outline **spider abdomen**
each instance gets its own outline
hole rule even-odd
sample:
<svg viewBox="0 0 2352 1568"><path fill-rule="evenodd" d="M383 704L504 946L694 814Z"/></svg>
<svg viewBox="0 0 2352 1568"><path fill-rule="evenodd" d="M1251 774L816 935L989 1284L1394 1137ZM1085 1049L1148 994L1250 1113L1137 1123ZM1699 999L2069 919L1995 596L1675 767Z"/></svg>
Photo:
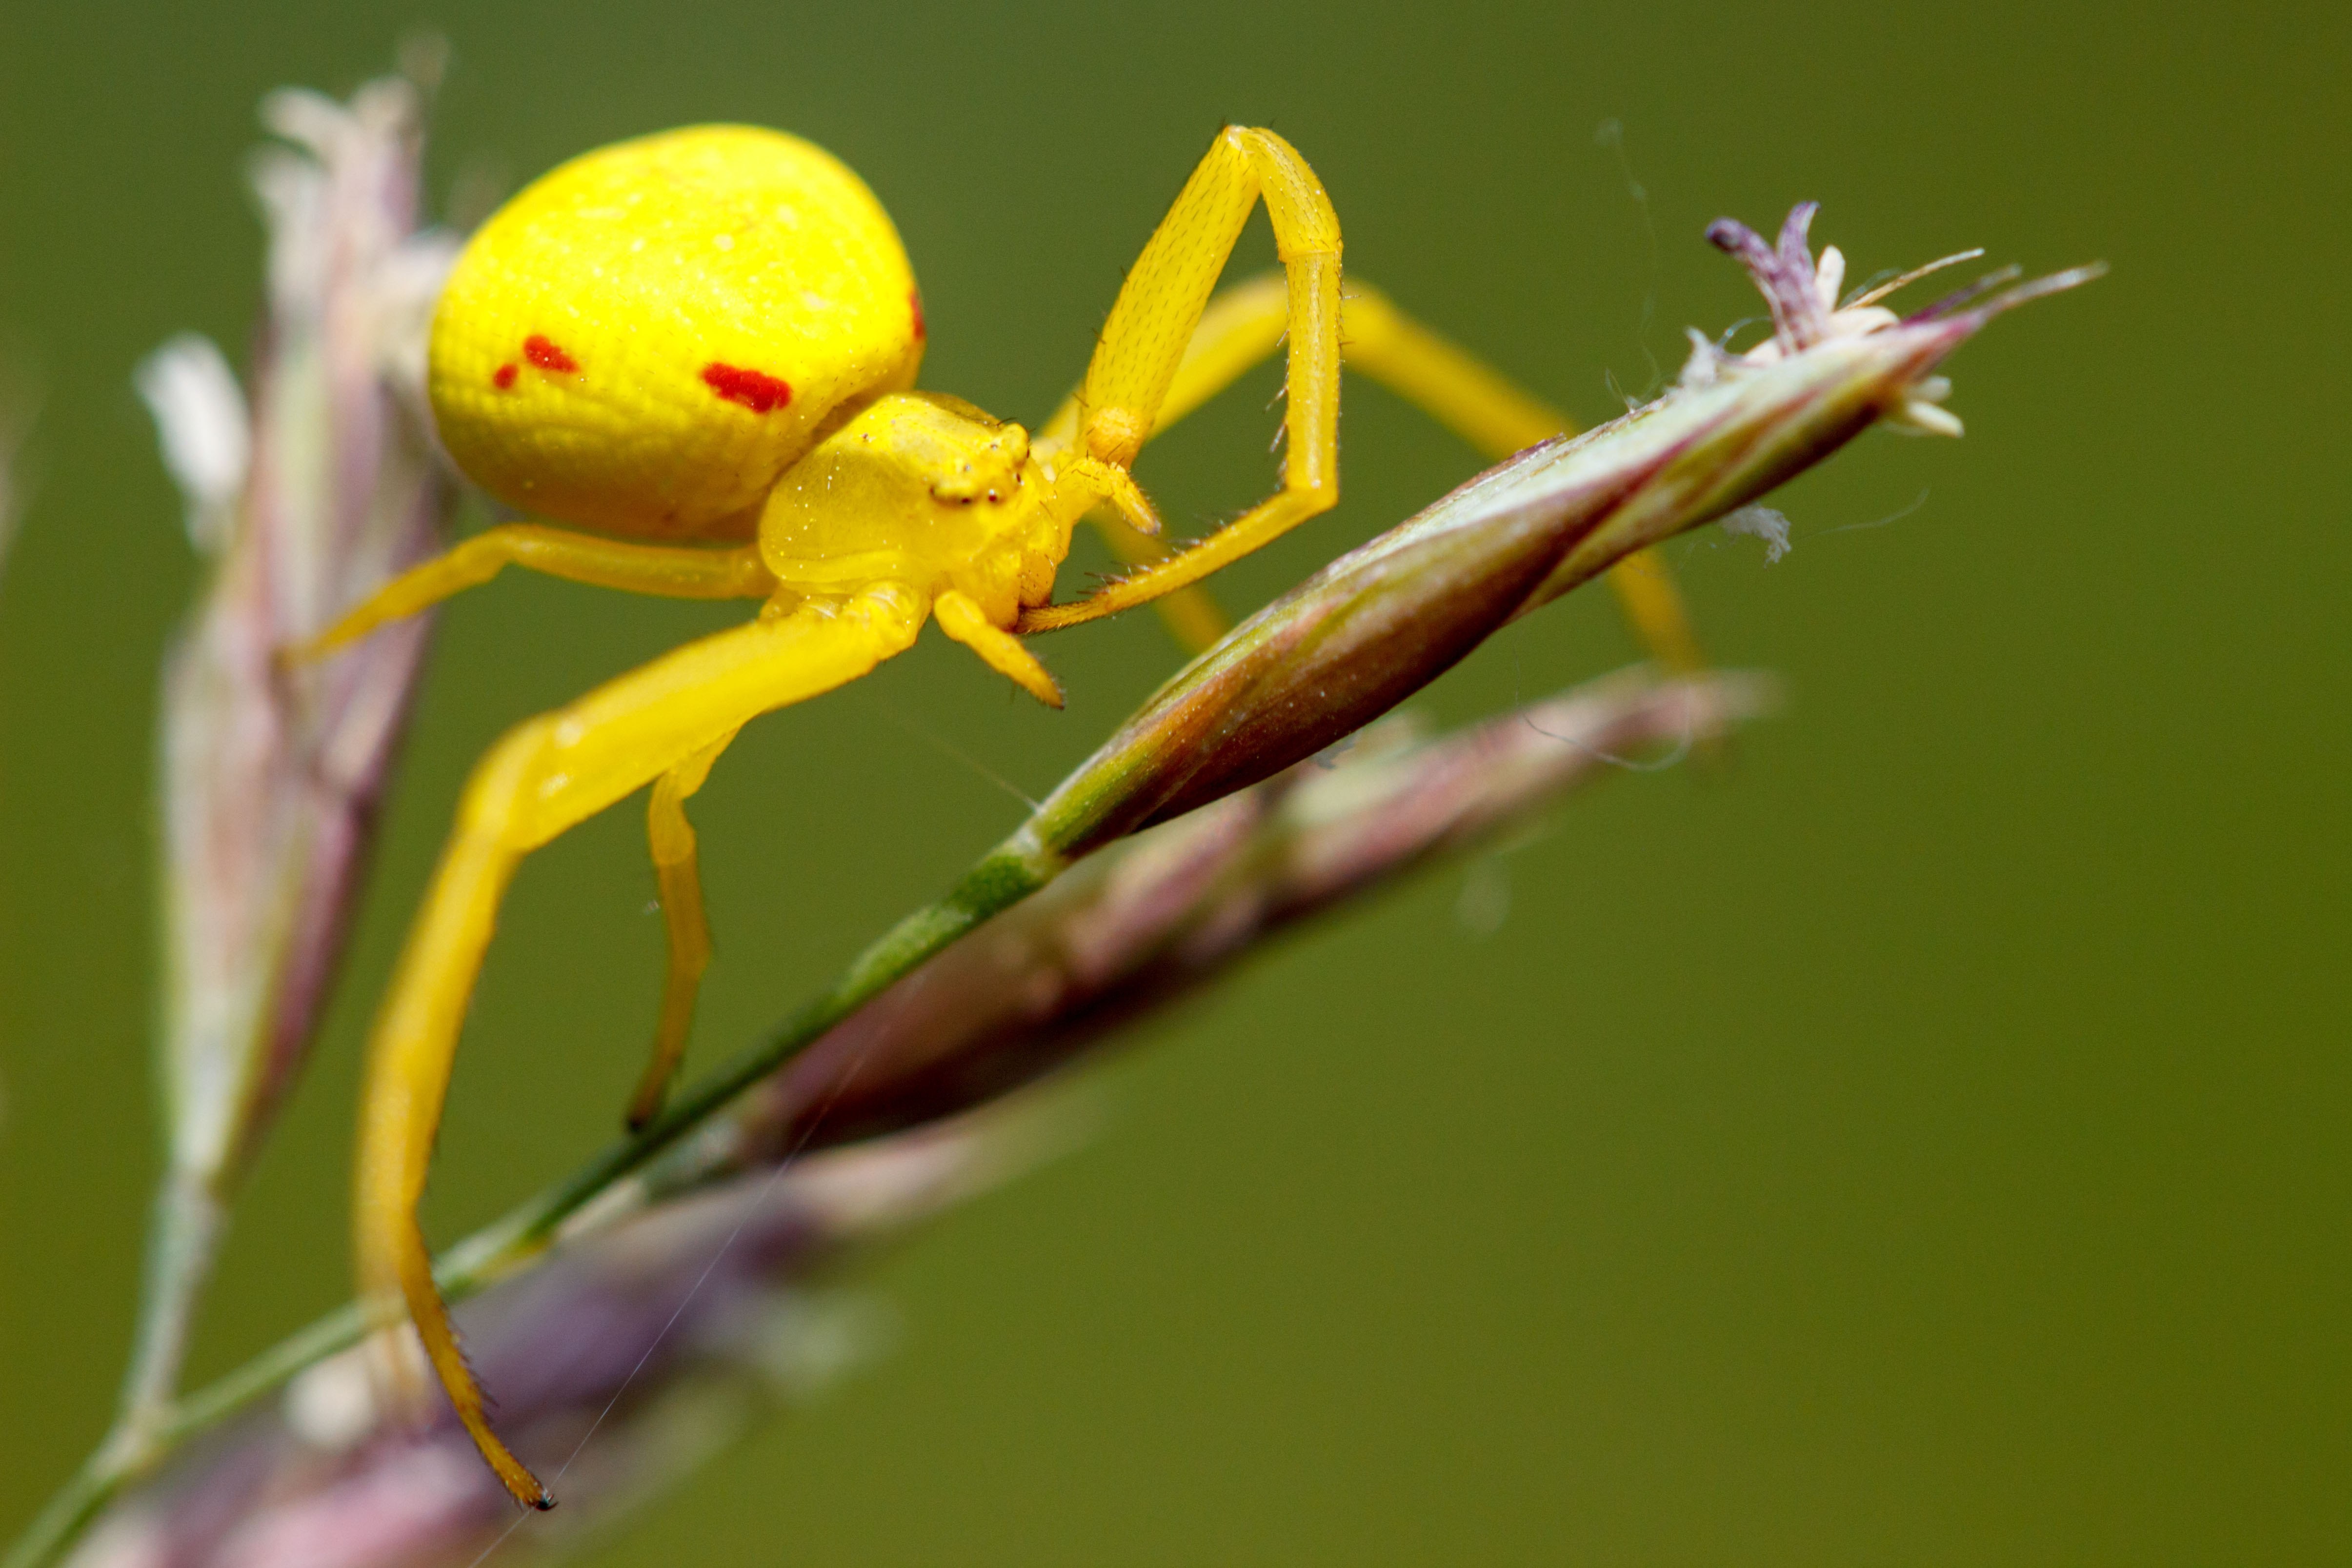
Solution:
<svg viewBox="0 0 2352 1568"><path fill-rule="evenodd" d="M671 132L605 148L558 167L519 194L471 239L455 267L436 317L431 343L431 397L443 442L467 473L500 500L533 516L621 534L657 539L750 538L765 494L837 410L912 384L924 346L921 310L911 269L889 217L854 173L820 148L775 131L717 125Z"/></svg>

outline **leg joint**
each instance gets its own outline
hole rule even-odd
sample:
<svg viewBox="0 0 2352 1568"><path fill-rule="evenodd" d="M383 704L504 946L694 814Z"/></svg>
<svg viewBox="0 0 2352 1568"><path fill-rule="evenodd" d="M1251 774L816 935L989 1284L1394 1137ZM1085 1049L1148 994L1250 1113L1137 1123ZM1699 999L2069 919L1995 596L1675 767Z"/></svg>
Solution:
<svg viewBox="0 0 2352 1568"><path fill-rule="evenodd" d="M487 838L528 849L538 842L520 830L526 803L543 767L553 735L552 715L541 715L515 725L496 742L473 770L459 808L457 830L461 835Z"/></svg>

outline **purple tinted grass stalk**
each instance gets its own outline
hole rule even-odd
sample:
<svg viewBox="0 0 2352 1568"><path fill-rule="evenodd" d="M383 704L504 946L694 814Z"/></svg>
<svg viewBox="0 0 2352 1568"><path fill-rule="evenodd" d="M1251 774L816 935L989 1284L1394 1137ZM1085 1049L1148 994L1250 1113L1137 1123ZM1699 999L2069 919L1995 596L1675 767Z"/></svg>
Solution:
<svg viewBox="0 0 2352 1568"><path fill-rule="evenodd" d="M807 1289L833 1262L1024 1169L1056 1142L1067 1100L1030 1087L1215 977L1302 920L1383 887L1543 812L1623 751L1686 744L1762 710L1769 683L1738 674L1670 681L1636 670L1423 745L1373 735L1332 769L1310 763L1108 849L906 977L735 1108L722 1125L577 1220L550 1265L491 1289L461 1311L470 1355L499 1396L501 1427L565 1492L551 1532L533 1516L527 1544L556 1554L653 1495L771 1406L787 1405L854 1349L855 1323ZM405 1428L377 1394L364 1345L310 1366L271 1411L252 1414L108 1520L74 1560L82 1568L424 1568L470 1563L517 1526L514 1506L446 1409L423 1431Z"/></svg>
<svg viewBox="0 0 2352 1568"><path fill-rule="evenodd" d="M1017 1104L729 1183L623 1226L468 1307L465 1316L474 1356L499 1384L501 1421L529 1447L563 1466L579 1506L538 1521L522 1545L560 1554L691 1470L769 1408L804 1402L869 1351L880 1330L874 1311L825 1282L840 1265L931 1214L1000 1184L1056 1146L1054 1108ZM417 1429L383 1418L368 1355L355 1349L310 1368L275 1409L256 1412L215 1436L164 1479L108 1517L71 1560L81 1568L423 1568L470 1564L513 1531L518 1516L451 1415Z"/></svg>
<svg viewBox="0 0 2352 1568"><path fill-rule="evenodd" d="M158 423L165 463L184 493L188 539L209 566L197 606L164 659L158 746L163 982L158 1048L166 1162L151 1217L138 1322L116 1423L103 1444L14 1546L7 1566L47 1561L129 1478L157 1462L171 1444L181 1363L233 1198L304 1061L334 965L429 626L420 619L331 668L289 678L275 653L436 545L452 501L423 412L423 327L455 247L446 237L418 232L418 172L430 49L416 50L409 79L376 80L342 105L310 92L283 91L264 101L264 122L283 141L256 155L249 174L270 233L265 308L253 348L249 396L215 347L194 335L173 339L141 366L136 380Z"/></svg>
<svg viewBox="0 0 2352 1568"><path fill-rule="evenodd" d="M250 174L270 231L266 308L254 349L249 403L217 351L199 337L173 339L140 368L139 385L158 420L166 461L187 496L189 538L211 567L198 605L164 660L159 747L163 976L159 1048L167 1163L151 1223L140 1321L106 1465L128 1473L148 1461L174 1393L194 1315L236 1192L304 1061L343 936L380 796L425 645L426 623L409 624L335 666L291 679L278 668L276 649L320 626L344 605L436 546L451 501L411 381L422 326L450 251L444 239L415 233L423 92L414 82L391 79L363 87L349 105L291 90L265 101L264 121L285 141L256 156Z"/></svg>

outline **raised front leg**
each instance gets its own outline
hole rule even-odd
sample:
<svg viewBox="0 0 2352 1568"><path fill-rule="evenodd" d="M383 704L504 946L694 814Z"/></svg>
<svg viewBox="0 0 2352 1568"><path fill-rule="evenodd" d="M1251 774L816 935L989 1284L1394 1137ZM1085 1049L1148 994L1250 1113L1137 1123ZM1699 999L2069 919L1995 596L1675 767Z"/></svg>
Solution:
<svg viewBox="0 0 2352 1568"><path fill-rule="evenodd" d="M490 528L394 578L322 633L289 651L295 662L316 658L388 623L419 612L467 588L486 583L509 564L566 579L647 595L701 599L765 598L777 587L754 548L705 549L632 543L539 524L509 524Z"/></svg>
<svg viewBox="0 0 2352 1568"><path fill-rule="evenodd" d="M1342 284L1341 345L1342 361L1418 406L1491 461L1574 428L1565 416L1468 352L1415 320L1356 275ZM1281 274L1265 274L1235 285L1208 301L1151 430L1155 437L1277 351L1287 325L1287 289ZM1608 574L1625 617L1656 659L1675 671L1696 670L1704 662L1671 573L1654 551L1644 550L1622 562ZM1192 588L1160 603L1178 637L1196 652L1222 634L1228 623L1201 590ZM1133 564L1150 565L1170 556L1167 547L1096 513L1113 551ZM1076 439L1080 405L1074 395L1043 425L1034 441L1041 451L1052 452Z"/></svg>
<svg viewBox="0 0 2352 1568"><path fill-rule="evenodd" d="M523 856L646 784L695 765L753 715L807 699L854 679L911 645L929 606L921 594L883 584L839 605L811 604L785 616L715 634L656 659L561 709L519 724L478 764L462 799L457 825L404 949L372 1037L356 1173L355 1252L362 1297L389 1315L393 1291L404 1299L438 1378L480 1451L519 1501L551 1507L543 1487L496 1438L432 1278L428 1253L416 1217L464 1016L506 886Z"/></svg>
<svg viewBox="0 0 2352 1568"><path fill-rule="evenodd" d="M1286 278L1289 340L1285 471L1282 489L1210 538L1084 600L1024 611L1018 631L1057 629L1145 603L1199 580L1337 502L1337 427L1339 390L1340 236L1337 217L1314 172L1286 141L1267 131L1230 126L1220 134L1131 269L1108 318L1079 395L1075 457L1128 469L1151 432L1235 239L1258 199L1264 199Z"/></svg>

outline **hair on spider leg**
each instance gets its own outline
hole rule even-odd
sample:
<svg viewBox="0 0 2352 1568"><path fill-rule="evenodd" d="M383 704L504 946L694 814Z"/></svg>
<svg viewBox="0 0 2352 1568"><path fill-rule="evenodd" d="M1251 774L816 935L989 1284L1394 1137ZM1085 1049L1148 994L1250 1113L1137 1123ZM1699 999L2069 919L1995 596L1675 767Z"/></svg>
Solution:
<svg viewBox="0 0 2352 1568"><path fill-rule="evenodd" d="M1288 432L1288 421L1286 416L1276 421L1268 448L1269 454L1277 455L1284 450ZM1286 405L1288 386L1286 377L1276 389L1264 405L1265 411L1272 413L1280 405Z"/></svg>
<svg viewBox="0 0 2352 1568"><path fill-rule="evenodd" d="M1171 554L1180 553L1193 547L1246 514L1250 508L1238 506L1223 511L1195 514L1194 521L1201 532L1185 536L1161 536ZM1087 574L1090 580L1105 587L1118 585L1150 569L1153 563L1119 563L1108 571L1090 572Z"/></svg>

